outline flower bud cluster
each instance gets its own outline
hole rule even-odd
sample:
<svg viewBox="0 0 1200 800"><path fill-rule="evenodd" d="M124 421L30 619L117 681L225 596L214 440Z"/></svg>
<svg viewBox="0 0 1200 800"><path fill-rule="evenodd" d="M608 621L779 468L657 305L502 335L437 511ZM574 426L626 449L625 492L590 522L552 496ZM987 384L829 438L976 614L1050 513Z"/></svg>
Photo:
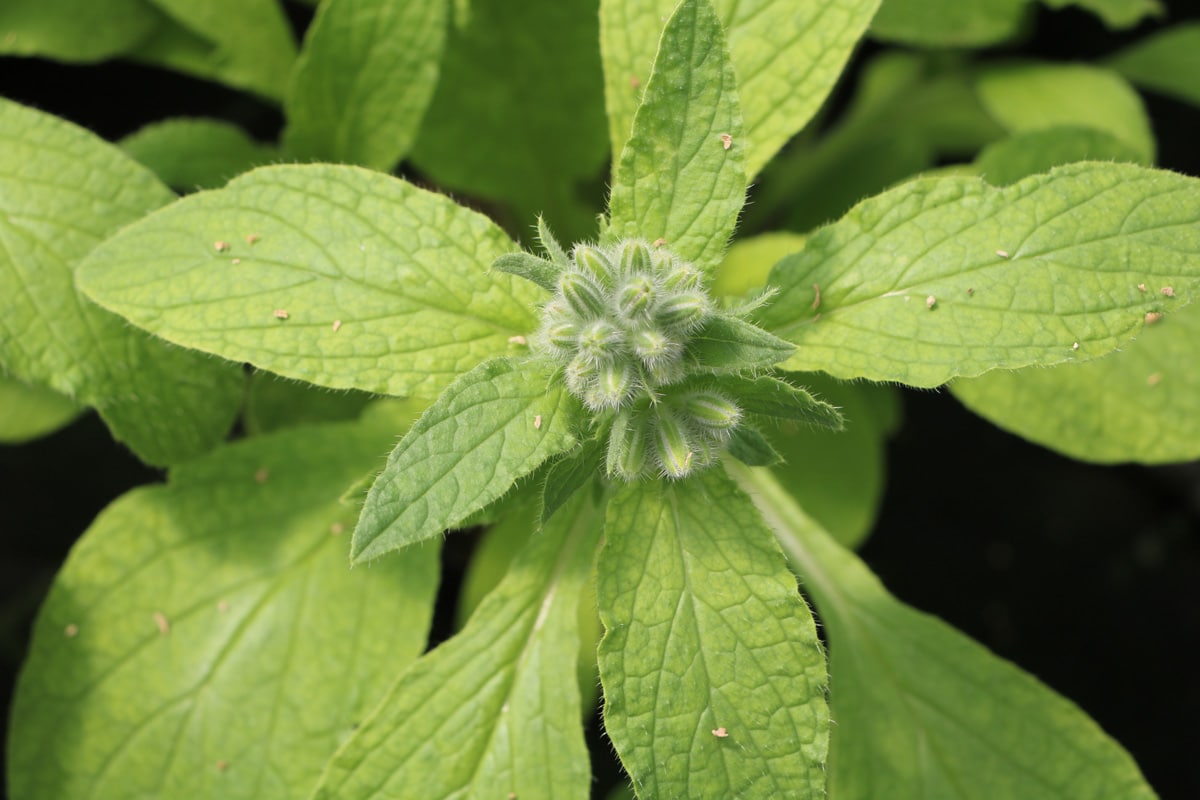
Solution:
<svg viewBox="0 0 1200 800"><path fill-rule="evenodd" d="M626 240L612 246L577 245L557 280L557 291L544 307L542 323L534 338L534 347L559 365L568 391L609 428L607 471L629 481L655 472L677 479L711 462L741 420L742 412L734 402L716 391L703 391L680 385L688 375L687 347L690 339L716 311L696 268L667 251L640 240Z"/></svg>

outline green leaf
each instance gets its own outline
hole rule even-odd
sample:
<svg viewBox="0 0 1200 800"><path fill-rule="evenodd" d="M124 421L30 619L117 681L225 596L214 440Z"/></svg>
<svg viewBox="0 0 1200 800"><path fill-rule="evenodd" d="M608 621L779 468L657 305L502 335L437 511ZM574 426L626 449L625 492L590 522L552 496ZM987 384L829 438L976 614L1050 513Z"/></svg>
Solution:
<svg viewBox="0 0 1200 800"><path fill-rule="evenodd" d="M732 316L718 315L709 318L689 341L687 352L699 368L714 372L736 372L757 367L768 367L786 359L793 351L793 347L787 342L743 320Z"/></svg>
<svg viewBox="0 0 1200 800"><path fill-rule="evenodd" d="M578 610L587 585L600 528L595 510L580 496L536 534L527 527L528 543L497 588L486 597L463 631L419 660L401 675L376 710L331 761L313 798L380 797L412 799L518 797L522 800L588 798L591 781L581 722L581 705L575 670L579 647Z"/></svg>
<svg viewBox="0 0 1200 800"><path fill-rule="evenodd" d="M1196 414L1196 398L1200 396L1200 305L1193 304L1148 327L1137 339L1117 353L1087 363L1046 370L998 371L978 378L951 382L952 391L968 408L1002 428L1074 458L1105 463L1133 461L1154 464L1200 459L1200 415ZM1148 286L1147 293L1160 291Z"/></svg>
<svg viewBox="0 0 1200 800"><path fill-rule="evenodd" d="M762 376L750 378L738 376L707 376L696 380L699 385L706 385L724 392L735 399L739 407L746 412L841 431L844 420L836 407L816 398L806 390L771 376Z"/></svg>
<svg viewBox="0 0 1200 800"><path fill-rule="evenodd" d="M834 542L767 473L731 465L731 470L760 507L813 596L829 636L833 726L829 760L829 796L848 799L873 798L981 797L990 800L1021 800L1106 797L1154 798L1132 758L1075 705L939 620L908 607L891 596L861 561Z"/></svg>
<svg viewBox="0 0 1200 800"><path fill-rule="evenodd" d="M733 68L728 59L720 23L707 0L684 0L668 20L644 97L633 122L633 131L615 166L610 201L610 234L613 238L638 237L648 240L663 239L674 253L706 270L718 264L744 201L747 182L744 133Z"/></svg>
<svg viewBox="0 0 1200 800"><path fill-rule="evenodd" d="M880 40L921 47L979 47L1001 43L1012 39L1019 33L1026 18L1030 0L885 0L871 22L870 37Z"/></svg>
<svg viewBox="0 0 1200 800"><path fill-rule="evenodd" d="M299 425L354 420L375 399L368 393L353 391L334 391L259 371L251 375L248 381L243 421L247 434L256 435ZM429 403L417 402L413 418Z"/></svg>
<svg viewBox="0 0 1200 800"><path fill-rule="evenodd" d="M304 796L319 776L321 764L384 692L395 670L416 658L425 645L438 573L436 546L415 548L370 570L346 570L346 535L355 513L336 499L345 485L376 462L392 433L387 427L345 424L299 430L225 447L172 472L168 485L136 489L107 508L74 548L41 611L15 699L9 749L9 789L16 797L149 797L294 798Z"/></svg>
<svg viewBox="0 0 1200 800"><path fill-rule="evenodd" d="M1200 72L1200 22L1173 26L1143 39L1120 51L1105 64L1141 87L1170 96L1195 105L1200 105L1200 83L1195 79Z"/></svg>
<svg viewBox="0 0 1200 800"><path fill-rule="evenodd" d="M82 258L106 236L167 202L174 196L149 172L94 135L54 117L0 99L0 320L0 364L15 379L49 388L97 410L116 436L149 463L166 464L205 452L226 434L241 401L242 379L240 368L179 350L129 328L125 322L89 302L76 290L75 274Z"/></svg>
<svg viewBox="0 0 1200 800"><path fill-rule="evenodd" d="M542 505L540 519L542 525L573 496L590 484L592 479L597 476L604 465L604 446L598 439L588 439L581 444L579 448L568 453L551 465L547 473L542 494Z"/></svg>
<svg viewBox="0 0 1200 800"><path fill-rule="evenodd" d="M824 797L824 763L829 724L825 700L825 660L810 614L772 536L745 495L715 468L688 480L665 484L627 484L619 487L610 502L597 574L600 614L606 630L599 649L600 672L605 693L605 727L640 797Z"/></svg>
<svg viewBox="0 0 1200 800"><path fill-rule="evenodd" d="M835 4L798 4L781 0L716 0L713 4L722 22L740 93L748 152L745 169L748 176L755 176L777 151L815 115L833 87L879 5L879 0L844 0ZM601 4L601 46L605 70L605 93L609 116L609 133L614 153L619 153L628 139L658 45L661 26L676 4L675 0L604 0Z"/></svg>
<svg viewBox="0 0 1200 800"><path fill-rule="evenodd" d="M56 431L68 424L79 415L81 409L68 398L44 387L32 385L7 377L0 376L0 443L17 444L32 440Z"/></svg>
<svg viewBox="0 0 1200 800"><path fill-rule="evenodd" d="M1130 28L1147 17L1152 16L1162 16L1165 12L1163 4L1158 0L1042 0L1043 4L1052 9L1059 9L1071 6L1077 6L1100 17L1109 28L1118 29Z"/></svg>
<svg viewBox="0 0 1200 800"><path fill-rule="evenodd" d="M731 245L714 273L710 291L715 295L729 297L742 297L755 293L765 286L771 267L784 256L802 250L806 239L803 235L785 231L777 231L737 240Z"/></svg>
<svg viewBox="0 0 1200 800"><path fill-rule="evenodd" d="M581 190L598 195L591 187L604 170L608 153L598 39L597 0L521 0L473 0L453 3L454 12L438 85L411 155L414 163L440 186L504 203L515 213L511 228L527 225L537 213L544 213L566 241L579 241L594 234L597 206L581 198Z"/></svg>
<svg viewBox="0 0 1200 800"><path fill-rule="evenodd" d="M859 204L842 220L812 235L805 250L778 263L769 282L783 290L761 316L763 325L798 346L783 368L931 387L958 376L971 377L992 369L1052 364L1097 357L1118 348L1143 329L1146 314L1185 304L1200 285L1200 182L1173 173L1120 164L1084 163L1063 167L1004 188L990 187L980 179L957 177L916 180ZM1176 299L1139 291L1138 284L1175 287Z"/></svg>
<svg viewBox="0 0 1200 800"><path fill-rule="evenodd" d="M127 228L95 250L81 270L80 285L95 300L164 339L330 388L354 388L384 394L433 396L464 370L487 358L516 350L509 340L536 327L533 307L542 293L507 276L486 273L495 258L514 248L507 236L485 217L398 179L350 166L292 165L259 168L234 180L226 188L190 196Z"/></svg>
<svg viewBox="0 0 1200 800"><path fill-rule="evenodd" d="M523 278L550 292L557 292L557 282L562 270L560 266L556 264L526 252L515 252L500 256L493 264L494 269Z"/></svg>
<svg viewBox="0 0 1200 800"><path fill-rule="evenodd" d="M134 59L163 66L251 91L272 100L281 101L296 53L296 47L289 24L277 0L145 0L164 14L172 24L160 27L156 34L128 53Z"/></svg>
<svg viewBox="0 0 1200 800"><path fill-rule="evenodd" d="M370 491L352 542L352 559L356 564L437 535L503 495L514 482L525 476L550 457L571 447L574 442L571 430L573 403L540 363L515 364L504 358L483 363L456 382L431 406L397 446Z"/></svg>
<svg viewBox="0 0 1200 800"><path fill-rule="evenodd" d="M118 144L130 156L153 171L163 182L175 189L183 192L219 187L231 178L256 166L279 160L277 147L252 140L241 128L222 120L199 118L176 118L150 124L122 139Z"/></svg>
<svg viewBox="0 0 1200 800"><path fill-rule="evenodd" d="M1119 74L1103 68L1080 64L1052 64L1035 62L1011 64L984 70L977 79L976 86L980 102L998 122L1012 132L1025 132L1060 126L1082 126L1108 132L1137 152L1141 163L1154 164L1156 146L1148 115L1139 95Z"/></svg>
<svg viewBox="0 0 1200 800"><path fill-rule="evenodd" d="M0 5L0 55L36 56L71 62L94 62L123 54L151 35L167 22L162 14L142 0L5 0Z"/></svg>
<svg viewBox="0 0 1200 800"><path fill-rule="evenodd" d="M297 158L355 163L388 171L406 154L413 143L436 86L447 27L447 0L401 3L384 0L339 0L322 4L311 23L284 102L288 124L282 137L288 153Z"/></svg>
<svg viewBox="0 0 1200 800"><path fill-rule="evenodd" d="M765 467L774 466L782 462L783 458L763 435L757 429L746 424L742 424L731 433L729 441L725 445L726 449L730 455L749 466L760 466Z"/></svg>
<svg viewBox="0 0 1200 800"><path fill-rule="evenodd" d="M1138 152L1109 133L1086 127L1056 127L1017 134L989 145L979 154L974 163L975 170L993 186L1008 186L1029 175L1048 171L1056 166L1079 161L1116 161L1135 163L1140 159Z"/></svg>

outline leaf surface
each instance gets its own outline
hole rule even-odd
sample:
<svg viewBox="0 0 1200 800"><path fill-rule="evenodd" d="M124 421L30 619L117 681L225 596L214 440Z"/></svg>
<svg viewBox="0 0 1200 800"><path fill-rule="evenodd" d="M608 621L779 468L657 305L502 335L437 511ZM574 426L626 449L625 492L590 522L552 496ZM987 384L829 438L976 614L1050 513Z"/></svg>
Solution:
<svg viewBox="0 0 1200 800"><path fill-rule="evenodd" d="M437 83L446 32L447 0L398 4L389 0L340 0L321 5L309 29L284 102L288 123L283 136L287 152L295 158L355 163L387 172L410 150Z"/></svg>
<svg viewBox="0 0 1200 800"><path fill-rule="evenodd" d="M277 147L252 140L241 128L221 120L204 118L175 118L149 124L119 141L120 147L135 160L152 170L163 182L175 189L183 192L219 187L235 176L250 169L280 159Z"/></svg>
<svg viewBox="0 0 1200 800"><path fill-rule="evenodd" d="M508 338L532 331L539 290L487 271L494 259L515 246L498 227L481 215L403 181L351 166L292 165L259 168L236 179L223 189L190 196L127 228L93 252L81 272L80 284L91 297L141 327L179 344L252 364L281 375L332 388L354 388L383 394L432 396L462 372L486 358L516 350Z"/></svg>
<svg viewBox="0 0 1200 800"><path fill-rule="evenodd" d="M712 4L721 20L738 83L747 141L746 174L753 178L791 136L803 128L824 102L879 5L878 0L852 0L848 2L799 4L785 0L717 0ZM655 58L663 23L676 5L675 0L605 0L600 5L601 37L610 138L615 155L625 146Z"/></svg>
<svg viewBox="0 0 1200 800"><path fill-rule="evenodd" d="M80 408L68 398L45 387L28 384L11 378L0 376L0 443L17 444L32 440L53 432L68 424L80 414Z"/></svg>
<svg viewBox="0 0 1200 800"><path fill-rule="evenodd" d="M9 756L9 788L17 797L152 797L293 798L306 796L328 757L385 690L396 669L417 657L425 645L438 573L436 546L415 548L370 570L346 570L345 551L355 509L337 501L344 486L375 464L395 429L383 423L308 428L225 447L173 471L168 485L135 489L106 509L73 550L40 613L15 700Z"/></svg>
<svg viewBox="0 0 1200 800"><path fill-rule="evenodd" d="M1200 183L1189 177L1130 165L1086 162L1070 165L998 189L970 177L919 179L861 203L838 222L810 236L805 250L776 264L769 281L782 291L762 314L762 325L798 346L783 368L825 372L841 378L865 378L931 388L956 376L975 376L992 369L1052 364L1098 357L1123 345L1142 330L1147 315L1186 304L1200 285ZM1175 287L1174 298L1138 290L1138 285ZM821 301L813 308L817 286Z"/></svg>
<svg viewBox="0 0 1200 800"><path fill-rule="evenodd" d="M1138 151L1109 133L1092 128L1072 126L1050 128L1016 134L988 145L977 156L973 165L976 172L993 186L1006 186L1030 175L1048 171L1057 166L1080 161L1118 161L1135 164L1142 158Z"/></svg>
<svg viewBox="0 0 1200 800"><path fill-rule="evenodd" d="M461 632L425 656L401 674L374 713L335 756L315 793L315 798L381 797L414 799L519 797L523 800L581 800L589 796L591 779L582 729L580 695L575 676L579 647L578 612L589 578L600 527L596 510L580 495L536 533L528 516L520 516L528 542L496 589L489 593Z"/></svg>
<svg viewBox="0 0 1200 800"><path fill-rule="evenodd" d="M1107 61L1107 65L1139 86L1174 97L1194 105L1200 105L1200 83L1195 79L1200 73L1200 22L1175 25L1129 45Z"/></svg>
<svg viewBox="0 0 1200 800"><path fill-rule="evenodd" d="M800 597L774 540L748 499L716 468L689 480L666 484L625 484L610 501L597 575L599 608L606 631L599 648L600 671L606 699L604 723L640 798L824 797L824 764L829 722L825 702L825 662L809 610Z"/></svg>
<svg viewBox="0 0 1200 800"><path fill-rule="evenodd" d="M849 799L886 797L903 800L941 796L1002 800L1117 797L1154 799L1132 758L1075 705L941 621L895 600L857 557L834 542L765 471L730 465L740 484L751 493L814 598L830 639L831 712L834 718L829 764L829 796Z"/></svg>
<svg viewBox="0 0 1200 800"><path fill-rule="evenodd" d="M513 483L574 443L571 417L575 404L542 366L533 362L520 365L498 358L479 365L446 390L397 445L369 493L352 543L352 561L361 562L440 534L506 493Z"/></svg>
<svg viewBox="0 0 1200 800"><path fill-rule="evenodd" d="M0 55L37 56L71 62L93 62L123 54L148 37L166 22L162 14L143 0L5 0L0 6Z"/></svg>
<svg viewBox="0 0 1200 800"><path fill-rule="evenodd" d="M174 195L148 171L94 135L54 117L0 99L0 363L9 374L26 383L44 386L97 409L114 434L147 462L165 464L194 456L212 447L227 432L241 400L242 378L239 367L176 349L131 328L124 321L92 303L76 290L76 272L83 257L112 232L170 201Z"/></svg>
<svg viewBox="0 0 1200 800"><path fill-rule="evenodd" d="M885 0L871 22L870 33L872 37L885 41L925 47L978 47L1005 42L1019 33L1031 0Z"/></svg>

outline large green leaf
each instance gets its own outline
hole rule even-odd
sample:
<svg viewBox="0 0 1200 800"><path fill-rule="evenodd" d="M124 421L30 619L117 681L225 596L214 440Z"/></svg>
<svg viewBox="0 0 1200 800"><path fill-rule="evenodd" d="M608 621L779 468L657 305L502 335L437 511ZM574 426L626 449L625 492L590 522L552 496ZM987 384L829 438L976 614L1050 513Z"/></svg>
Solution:
<svg viewBox="0 0 1200 800"><path fill-rule="evenodd" d="M450 386L427 411L392 452L385 467L372 486L353 538L352 559L357 563L438 535L503 495L515 481L529 474L548 458L569 448L575 442L572 433L574 402L559 384L552 385L548 370L536 362L518 365L504 358L483 363Z"/></svg>
<svg viewBox="0 0 1200 800"><path fill-rule="evenodd" d="M825 698L825 660L810 614L773 538L746 496L716 468L691 479L669 484L641 483L621 486L610 501L597 577L599 608L606 631L599 648L600 673L605 694L605 728L642 798L824 797L824 764L829 727Z"/></svg>
<svg viewBox="0 0 1200 800"><path fill-rule="evenodd" d="M373 395L358 391L335 391L280 377L267 372L257 371L248 378L243 417L243 424L247 433L254 435L299 425L353 420L358 417L367 406L376 401ZM413 409L413 420L428 403L397 399L389 402L410 404Z"/></svg>
<svg viewBox="0 0 1200 800"><path fill-rule="evenodd" d="M284 104L288 122L283 138L290 155L298 158L347 162L389 171L406 153L414 140L437 82L446 26L448 0L402 3L385 0L339 0L321 5L308 31Z"/></svg>
<svg viewBox="0 0 1200 800"><path fill-rule="evenodd" d="M375 463L395 430L382 418L370 425L346 424L304 429L228 446L172 472L168 485L135 490L108 507L73 549L40 614L16 694L9 745L9 787L13 797L301 798L318 778L322 764L380 697L398 668L416 658L425 645L437 576L437 547L416 548L369 570L346 570L346 536L356 511L337 501L343 487Z"/></svg>
<svg viewBox="0 0 1200 800"><path fill-rule="evenodd" d="M511 228L530 226L537 214L544 213L554 230L570 242L594 235L596 206L581 199L580 184L599 179L608 153L598 39L597 0L521 0L474 0L452 3L454 13L438 85L411 155L416 165L442 186L504 203L516 212Z"/></svg>
<svg viewBox="0 0 1200 800"><path fill-rule="evenodd" d="M1109 28L1130 28L1148 16L1161 16L1165 11L1163 3L1159 0L1040 0L1048 8L1059 9L1071 6L1077 6L1092 13L1101 18Z"/></svg>
<svg viewBox="0 0 1200 800"><path fill-rule="evenodd" d="M28 441L50 433L66 425L80 413L80 408L68 398L45 387L32 385L0 375L0 443L13 444Z"/></svg>
<svg viewBox="0 0 1200 800"><path fill-rule="evenodd" d="M281 100L297 51L291 28L278 0L143 0L163 13L171 22L129 52L130 57L222 82L235 87L249 90L273 100Z"/></svg>
<svg viewBox="0 0 1200 800"><path fill-rule="evenodd" d="M1109 133L1136 151L1142 163L1154 164L1156 146L1148 115L1139 95L1121 76L1110 70L1085 64L1052 64L1035 62L1005 65L983 70L977 78L976 87L981 103L998 122L1012 132L1024 132L1060 126L1079 126L1092 128Z"/></svg>
<svg viewBox="0 0 1200 800"><path fill-rule="evenodd" d="M719 262L745 198L747 179L745 168L746 146L733 69L728 59L720 23L707 0L684 0L668 21L642 103L634 119L632 133L616 165L609 205L611 236L664 240L674 253L711 270Z"/></svg>
<svg viewBox="0 0 1200 800"><path fill-rule="evenodd" d="M1054 364L1098 357L1122 346L1144 328L1146 315L1188 303L1200 285L1200 182L1180 175L1129 165L1086 162L1062 167L1003 188L993 188L978 178L954 177L916 180L859 204L840 221L812 235L804 251L784 259L771 272L770 283L783 291L761 315L767 328L798 346L784 368L932 387L958 376L975 376L992 369ZM1175 297L1165 297L1157 290L1171 285Z"/></svg>
<svg viewBox="0 0 1200 800"><path fill-rule="evenodd" d="M1002 43L1014 38L1026 27L1032 12L1033 0L885 0L871 25L871 34L874 38L923 47L977 47ZM1111 27L1129 27L1148 15L1160 13L1162 9L1157 0L1042 0L1043 4L1054 9L1072 5L1081 6L1101 17Z"/></svg>
<svg viewBox="0 0 1200 800"><path fill-rule="evenodd" d="M143 0L5 0L0 5L0 55L37 56L71 62L93 62L120 55L133 48L167 23L165 16Z"/></svg>
<svg viewBox="0 0 1200 800"><path fill-rule="evenodd" d="M1172 96L1195 105L1200 105L1200 81L1196 80L1200 72L1200 21L1168 28L1133 44L1119 52L1106 62L1108 66L1142 87Z"/></svg>
<svg viewBox="0 0 1200 800"><path fill-rule="evenodd" d="M166 184L179 191L189 191L219 187L235 176L254 167L279 160L277 147L252 140L240 127L221 120L202 118L174 118L148 125L122 139L119 144L131 157L149 168Z"/></svg>
<svg viewBox="0 0 1200 800"><path fill-rule="evenodd" d="M580 695L574 673L579 647L578 610L589 579L600 528L598 513L581 495L536 534L532 525L524 528L528 543L497 588L486 597L463 630L403 672L378 707L330 763L314 798L388 797L433 800L444 798L519 798L523 800L585 800L590 792L590 773L582 729Z"/></svg>
<svg viewBox="0 0 1200 800"><path fill-rule="evenodd" d="M788 139L806 125L827 97L879 5L879 0L852 0L833 3L797 3L786 0L714 0L713 4L721 20L738 83L745 120L748 176L755 176ZM620 153L628 138L659 43L659 32L677 0L603 0L601 7L601 48L604 60L605 93L609 119L609 134L614 153Z"/></svg>
<svg viewBox="0 0 1200 800"><path fill-rule="evenodd" d="M109 144L57 118L0 99L0 363L15 379L47 387L98 410L115 435L146 461L163 464L193 456L210 448L227 432L240 402L242 378L237 366L199 357L157 341L89 302L75 287L75 273L81 259L106 236L167 202L174 196L153 175Z"/></svg>
<svg viewBox="0 0 1200 800"><path fill-rule="evenodd" d="M503 232L483 216L398 179L350 166L293 165L260 168L234 180L225 189L192 195L122 231L94 251L81 271L80 284L93 299L165 339L315 384L389 394L433 396L452 379L485 358L516 350L509 338L532 331L538 290L506 275L486 273L493 259L515 247Z"/></svg>
<svg viewBox="0 0 1200 800"><path fill-rule="evenodd" d="M1134 148L1106 132L1092 128L1072 126L1050 128L1020 133L993 143L984 148L975 159L974 170L992 186L1008 185L1030 175L1051 170L1055 166L1081 161L1119 161L1136 164L1142 157Z"/></svg>
<svg viewBox="0 0 1200 800"><path fill-rule="evenodd" d="M936 797L975 798L982 800L1089 800L1102 797L1154 798L1131 757L1072 703L939 620L902 604L890 595L863 563L832 540L767 473L731 464L731 469L759 506L813 596L830 639L831 706L834 720L829 762L829 796L849 800L885 797L896 800Z"/></svg>

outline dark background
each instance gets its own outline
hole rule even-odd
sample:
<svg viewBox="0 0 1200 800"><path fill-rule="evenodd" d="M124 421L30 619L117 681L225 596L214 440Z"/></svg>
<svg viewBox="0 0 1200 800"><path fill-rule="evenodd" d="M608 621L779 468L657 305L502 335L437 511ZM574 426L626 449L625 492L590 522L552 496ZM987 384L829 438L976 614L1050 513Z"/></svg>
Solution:
<svg viewBox="0 0 1200 800"><path fill-rule="evenodd" d="M1098 467L1077 463L1003 433L966 411L946 392L905 392L905 422L889 450L889 483L878 528L861 553L896 596L951 623L1077 702L1133 754L1163 798L1200 798L1200 685L1197 680L1200 642L1200 464L1166 467ZM104 505L133 486L162 479L112 440L93 413L40 442L0 449L0 712L4 719L35 611L72 543ZM232 90L173 74L121 63L73 68L42 61L0 58L0 95L61 115L112 140L168 115L205 115L231 119L262 139L275 139L282 121L278 112ZM1146 33L1151 25L1115 36L1082 12L1040 13L1034 37L1007 52L1060 60L1096 58ZM1200 177L1200 110L1151 94L1145 96L1159 140L1161 165ZM464 535L460 551L448 553L445 597L449 604L472 539ZM593 733L597 774L604 783L615 775L607 746ZM1200 18L1193 3L1175 3L1170 19ZM450 615L447 607L439 614L438 635L447 635ZM296 10L297 28L304 26L307 12Z"/></svg>

